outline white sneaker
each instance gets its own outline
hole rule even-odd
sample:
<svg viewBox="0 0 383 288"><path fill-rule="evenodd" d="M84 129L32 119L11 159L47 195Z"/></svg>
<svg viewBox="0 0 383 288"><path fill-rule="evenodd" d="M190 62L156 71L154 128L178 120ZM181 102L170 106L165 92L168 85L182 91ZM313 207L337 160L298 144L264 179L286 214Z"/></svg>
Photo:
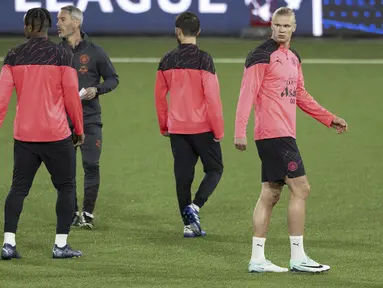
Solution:
<svg viewBox="0 0 383 288"><path fill-rule="evenodd" d="M319 273L324 272L330 270L330 266L322 264L320 264L306 256L305 258L299 261L296 261L290 260L290 270L293 272L302 272L315 273Z"/></svg>
<svg viewBox="0 0 383 288"><path fill-rule="evenodd" d="M288 272L288 269L286 268L280 267L274 264L270 261L268 260L264 260L260 262L256 262L253 260L251 260L249 264L248 269L250 273L256 273L271 272L280 273L284 272Z"/></svg>

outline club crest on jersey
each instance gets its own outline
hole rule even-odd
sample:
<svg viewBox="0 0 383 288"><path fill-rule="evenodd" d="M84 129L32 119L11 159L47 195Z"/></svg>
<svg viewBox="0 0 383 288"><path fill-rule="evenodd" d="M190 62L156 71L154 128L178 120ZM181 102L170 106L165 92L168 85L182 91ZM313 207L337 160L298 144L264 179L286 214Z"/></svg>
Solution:
<svg viewBox="0 0 383 288"><path fill-rule="evenodd" d="M295 67L299 66L298 65L298 63L297 59L293 58L292 57L292 62Z"/></svg>
<svg viewBox="0 0 383 288"><path fill-rule="evenodd" d="M89 56L85 54L84 54L80 56L80 63L83 64L87 64L89 61Z"/></svg>

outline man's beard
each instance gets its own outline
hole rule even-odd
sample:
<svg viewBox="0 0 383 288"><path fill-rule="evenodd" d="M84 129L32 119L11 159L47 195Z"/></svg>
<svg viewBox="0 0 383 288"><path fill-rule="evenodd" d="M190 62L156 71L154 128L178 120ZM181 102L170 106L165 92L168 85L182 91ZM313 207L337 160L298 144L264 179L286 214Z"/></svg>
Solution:
<svg viewBox="0 0 383 288"><path fill-rule="evenodd" d="M70 32L72 33L68 33L65 35L62 33L59 34L59 38L62 39L67 39L74 34L74 31Z"/></svg>

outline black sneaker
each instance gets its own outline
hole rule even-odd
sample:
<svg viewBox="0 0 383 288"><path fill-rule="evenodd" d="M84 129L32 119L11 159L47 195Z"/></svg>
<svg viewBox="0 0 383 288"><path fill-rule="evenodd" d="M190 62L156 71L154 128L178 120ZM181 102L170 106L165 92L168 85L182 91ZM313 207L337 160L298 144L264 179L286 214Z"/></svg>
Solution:
<svg viewBox="0 0 383 288"><path fill-rule="evenodd" d="M94 224L93 223L94 219L94 215L87 212L82 212L81 219L81 221L80 226L91 230L92 229L94 228Z"/></svg>
<svg viewBox="0 0 383 288"><path fill-rule="evenodd" d="M2 247L1 258L4 260L10 260L14 258L16 259L20 259L21 257L19 253L17 252L16 247L9 244L4 244L3 249Z"/></svg>
<svg viewBox="0 0 383 288"><path fill-rule="evenodd" d="M55 259L75 258L78 258L82 256L82 252L78 250L73 250L69 245L63 246L65 247L60 248L55 244L54 248L53 249L53 253L52 257Z"/></svg>

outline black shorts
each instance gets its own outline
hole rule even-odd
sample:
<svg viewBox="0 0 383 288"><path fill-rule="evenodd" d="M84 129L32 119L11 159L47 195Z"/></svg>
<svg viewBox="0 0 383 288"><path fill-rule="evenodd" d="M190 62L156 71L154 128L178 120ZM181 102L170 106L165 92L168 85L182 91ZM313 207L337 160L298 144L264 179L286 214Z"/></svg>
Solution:
<svg viewBox="0 0 383 288"><path fill-rule="evenodd" d="M262 163L262 182L268 182L285 183L286 176L289 178L294 178L306 175L305 174L305 170L301 156L295 139L291 137L279 137L281 138L264 139L255 141L260 159Z"/></svg>

